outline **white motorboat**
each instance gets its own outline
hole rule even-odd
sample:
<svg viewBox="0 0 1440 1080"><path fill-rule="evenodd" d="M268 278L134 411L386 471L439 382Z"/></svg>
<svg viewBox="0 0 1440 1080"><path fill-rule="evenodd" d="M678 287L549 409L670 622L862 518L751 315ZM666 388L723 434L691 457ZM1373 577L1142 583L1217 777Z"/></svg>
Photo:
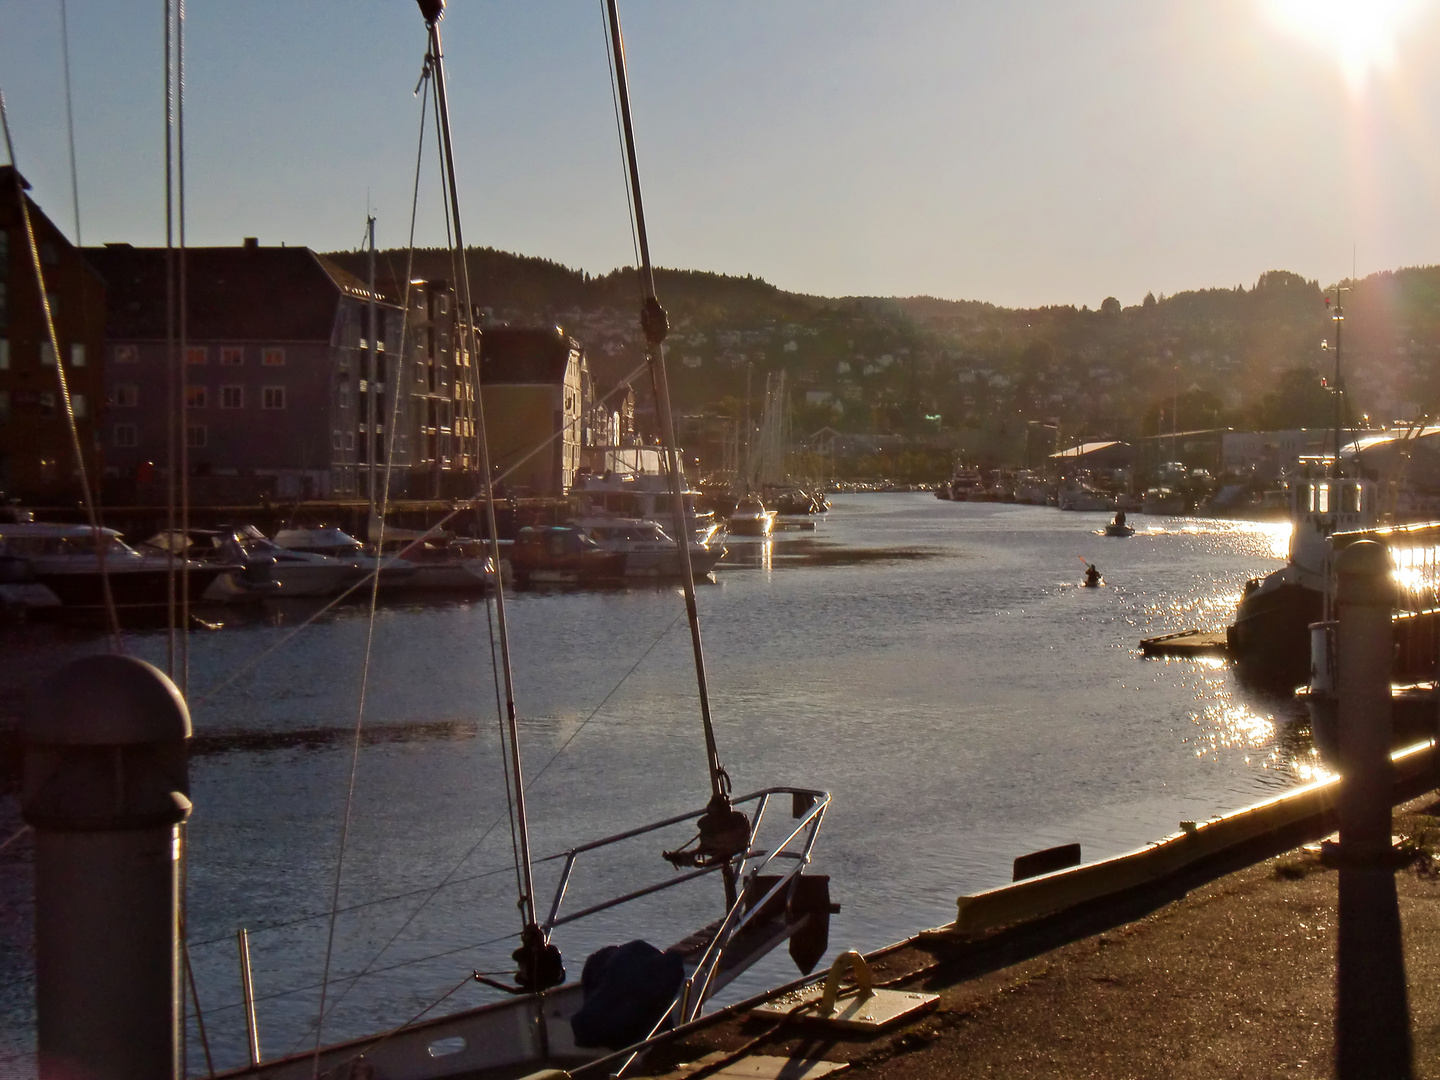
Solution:
<svg viewBox="0 0 1440 1080"><path fill-rule="evenodd" d="M1083 512L1106 511L1114 511L1117 507L1117 500L1115 496L1081 484L1070 484L1061 489L1058 496L1058 507L1063 511L1079 511Z"/></svg>
<svg viewBox="0 0 1440 1080"><path fill-rule="evenodd" d="M283 548L268 538L254 525L246 525L236 529L235 534L247 554L257 558L268 558L274 561L273 575L277 584L276 597L286 598L326 597L333 595L360 576L360 572L352 563L315 552Z"/></svg>
<svg viewBox="0 0 1440 1080"><path fill-rule="evenodd" d="M278 530L273 543L287 551L325 556L349 567L352 576L378 573L380 587L385 588L408 583L417 571L414 563L396 556L378 556L367 553L360 541L336 527L321 526L313 528L294 528Z"/></svg>
<svg viewBox="0 0 1440 1080"><path fill-rule="evenodd" d="M777 515L775 511L767 509L758 495L749 494L742 497L727 522L727 531L730 535L757 538L765 538L771 535Z"/></svg>
<svg viewBox="0 0 1440 1080"><path fill-rule="evenodd" d="M177 594L188 585L190 599L197 599L222 575L241 568L238 563L203 562L160 554L146 555L126 545L117 530L80 525L40 522L0 523L0 555L24 559L36 581L50 590L67 610L101 610L107 606L107 591L117 609L163 609L170 602L170 581L173 572Z"/></svg>
<svg viewBox="0 0 1440 1080"><path fill-rule="evenodd" d="M602 517L577 518L572 523L585 530L602 549L626 555L624 572L626 577L677 577L681 574L680 559L676 543L658 522L642 519ZM698 578L708 575L725 553L723 545L718 539L705 543L696 540L689 545L692 573Z"/></svg>

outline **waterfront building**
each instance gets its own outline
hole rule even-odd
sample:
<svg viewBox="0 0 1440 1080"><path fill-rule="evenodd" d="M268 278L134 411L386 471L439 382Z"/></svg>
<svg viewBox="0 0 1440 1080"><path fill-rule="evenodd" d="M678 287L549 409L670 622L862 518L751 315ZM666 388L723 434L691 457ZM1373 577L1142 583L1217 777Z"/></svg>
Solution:
<svg viewBox="0 0 1440 1080"><path fill-rule="evenodd" d="M164 248L138 248L122 243L84 250L106 283L104 385L110 408L102 435L112 500L157 503L164 498L173 427L176 457L188 459L191 501L199 503L252 502L264 497L283 499L365 497L370 471L367 454L386 461L387 358L399 355L401 309L392 299L374 297L377 326L374 433L367 427L371 295L365 283L306 247L263 247L250 237L239 247L188 248L183 255L183 306L176 297L176 332L183 324L184 343L175 340L173 362L167 339L167 254ZM403 478L410 468L411 444L403 439L392 449ZM175 253L177 281L182 263Z"/></svg>
<svg viewBox="0 0 1440 1080"><path fill-rule="evenodd" d="M481 334L480 382L492 466L499 470L509 491L535 495L559 495L570 489L582 464L582 449L594 442L591 426L593 392L583 348L559 327L489 326Z"/></svg>
<svg viewBox="0 0 1440 1080"><path fill-rule="evenodd" d="M102 472L102 449L96 438L104 419L102 347L106 298L103 281L27 192L31 186L12 166L0 166L0 494L39 504L74 503L80 494L74 450L57 379L56 363L63 364L86 470L92 481ZM29 213L59 344L57 359L44 318L30 244L20 209L22 196Z"/></svg>

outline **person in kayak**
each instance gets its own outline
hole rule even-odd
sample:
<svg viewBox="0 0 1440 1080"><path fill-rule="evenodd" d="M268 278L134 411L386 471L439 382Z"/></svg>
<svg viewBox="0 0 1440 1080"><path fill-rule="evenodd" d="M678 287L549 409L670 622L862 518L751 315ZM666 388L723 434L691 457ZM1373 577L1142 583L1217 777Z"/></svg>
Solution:
<svg viewBox="0 0 1440 1080"><path fill-rule="evenodd" d="M1086 587L1098 587L1101 583L1101 575L1097 568L1094 564L1087 564L1084 583Z"/></svg>

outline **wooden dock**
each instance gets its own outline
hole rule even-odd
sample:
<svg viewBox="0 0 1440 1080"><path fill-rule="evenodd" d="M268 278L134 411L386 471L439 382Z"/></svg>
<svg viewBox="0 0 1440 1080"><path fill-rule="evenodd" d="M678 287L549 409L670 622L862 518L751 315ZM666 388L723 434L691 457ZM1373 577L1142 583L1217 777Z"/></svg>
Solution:
<svg viewBox="0 0 1440 1080"><path fill-rule="evenodd" d="M1206 631L1192 628L1186 630L1144 639L1140 643L1142 654L1147 657L1173 656L1178 657L1229 656L1228 636L1226 630Z"/></svg>

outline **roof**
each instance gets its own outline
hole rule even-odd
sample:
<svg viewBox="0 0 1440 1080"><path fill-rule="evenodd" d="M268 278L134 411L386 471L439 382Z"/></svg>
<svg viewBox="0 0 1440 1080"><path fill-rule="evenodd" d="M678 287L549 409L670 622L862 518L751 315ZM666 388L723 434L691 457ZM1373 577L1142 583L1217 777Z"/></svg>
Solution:
<svg viewBox="0 0 1440 1080"><path fill-rule="evenodd" d="M564 380L572 352L579 350L579 345L558 327L532 327L499 326L485 328L481 334L480 355L480 379L482 384L559 384Z"/></svg>
<svg viewBox="0 0 1440 1080"><path fill-rule="evenodd" d="M184 254L188 314L187 336L197 340L330 341L337 305L342 294L368 300L368 291L359 279L305 247L217 247L187 248ZM125 243L83 248L85 258L107 283L106 335L113 339L160 339L166 334L166 249L136 248Z"/></svg>
<svg viewBox="0 0 1440 1080"><path fill-rule="evenodd" d="M1050 458L1071 458L1084 456L1115 448L1126 448L1128 444L1115 440L1082 443L1052 454Z"/></svg>

